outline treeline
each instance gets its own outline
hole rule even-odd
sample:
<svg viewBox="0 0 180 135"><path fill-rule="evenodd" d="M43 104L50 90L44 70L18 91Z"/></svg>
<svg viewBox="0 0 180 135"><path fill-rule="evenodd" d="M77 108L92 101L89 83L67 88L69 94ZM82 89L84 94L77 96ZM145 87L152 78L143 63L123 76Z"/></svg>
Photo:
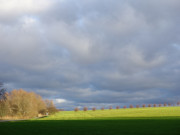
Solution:
<svg viewBox="0 0 180 135"><path fill-rule="evenodd" d="M180 102L178 102L175 104L168 103L167 105L167 103L161 104L147 104L149 105L143 104L142 106L138 105L134 106L133 105L129 105L129 108L139 108L143 107L141 108L152 107L165 107L176 106L180 106ZM75 112L80 111L80 109L77 107L75 107L74 110ZM88 107L84 107L82 110L84 111L88 111ZM89 110L96 111L96 107L94 107ZM124 105L126 106L121 107L124 109L128 108L128 106ZM107 109L111 110L114 108L111 106ZM115 106L117 107L113 109L120 109L120 106ZM101 110L104 110L106 108L102 107Z"/></svg>
<svg viewBox="0 0 180 135"><path fill-rule="evenodd" d="M39 115L43 115L52 114L58 111L51 100L43 100L41 96L33 92L28 92L22 89L18 89L20 90L14 90L8 93L6 91L3 95L1 91L0 106L0 118L4 117L8 117L27 118L31 118L36 117Z"/></svg>

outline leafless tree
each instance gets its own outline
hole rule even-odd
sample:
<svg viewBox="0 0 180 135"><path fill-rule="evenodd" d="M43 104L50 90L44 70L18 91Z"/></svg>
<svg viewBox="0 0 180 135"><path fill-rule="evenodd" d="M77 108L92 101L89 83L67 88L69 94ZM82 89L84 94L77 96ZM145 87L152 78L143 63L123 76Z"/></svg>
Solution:
<svg viewBox="0 0 180 135"><path fill-rule="evenodd" d="M136 105L136 108L140 108L140 106L138 105Z"/></svg>
<svg viewBox="0 0 180 135"><path fill-rule="evenodd" d="M133 105L130 105L129 108L134 108Z"/></svg>
<svg viewBox="0 0 180 135"><path fill-rule="evenodd" d="M85 107L84 106L83 111L87 111L88 109L89 108Z"/></svg>
<svg viewBox="0 0 180 135"><path fill-rule="evenodd" d="M75 112L79 111L79 108L77 106L74 110Z"/></svg>
<svg viewBox="0 0 180 135"><path fill-rule="evenodd" d="M96 111L96 108L94 107L93 106L92 111Z"/></svg>
<svg viewBox="0 0 180 135"><path fill-rule="evenodd" d="M5 100L6 100L6 90L7 89L3 88L3 83L0 83L0 101Z"/></svg>

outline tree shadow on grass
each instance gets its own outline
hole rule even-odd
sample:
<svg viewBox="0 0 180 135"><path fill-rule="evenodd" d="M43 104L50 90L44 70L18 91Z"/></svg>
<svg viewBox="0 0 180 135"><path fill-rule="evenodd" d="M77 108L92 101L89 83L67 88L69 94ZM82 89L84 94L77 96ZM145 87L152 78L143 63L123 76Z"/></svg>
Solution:
<svg viewBox="0 0 180 135"><path fill-rule="evenodd" d="M100 120L33 120L14 122L10 122L0 123L0 131L2 135L26 135L79 135L179 135L180 133L180 117L159 117L155 118L125 118Z"/></svg>

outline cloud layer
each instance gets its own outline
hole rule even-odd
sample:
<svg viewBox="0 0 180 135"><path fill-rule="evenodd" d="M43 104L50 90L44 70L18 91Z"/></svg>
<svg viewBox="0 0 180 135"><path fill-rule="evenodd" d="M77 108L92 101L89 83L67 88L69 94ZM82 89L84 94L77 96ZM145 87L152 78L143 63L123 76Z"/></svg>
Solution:
<svg viewBox="0 0 180 135"><path fill-rule="evenodd" d="M28 0L24 1L20 0L0 0L0 81L4 82L9 89L20 88L37 92L45 98L51 98L61 107L70 108L74 105L89 105L130 104L173 102L179 101L180 95L179 87L180 75L180 30L179 26L180 20L179 12L180 0L161 0L157 1L153 0L149 1L137 0L121 0L117 1L99 0L41 0L37 1L33 0Z"/></svg>

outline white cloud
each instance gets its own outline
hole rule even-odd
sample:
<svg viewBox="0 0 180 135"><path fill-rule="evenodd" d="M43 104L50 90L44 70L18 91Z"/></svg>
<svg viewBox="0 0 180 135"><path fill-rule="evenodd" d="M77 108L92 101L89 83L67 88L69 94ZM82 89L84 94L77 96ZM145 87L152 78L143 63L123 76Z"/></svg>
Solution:
<svg viewBox="0 0 180 135"><path fill-rule="evenodd" d="M67 100L63 99L55 99L55 103L59 103L58 104L67 102Z"/></svg>
<svg viewBox="0 0 180 135"><path fill-rule="evenodd" d="M29 12L34 13L44 11L48 9L52 4L54 0L37 0L39 1L33 0L7 0L9 1L5 0L0 0L0 7L1 15L2 13L7 15L8 14L12 14L18 12Z"/></svg>
<svg viewBox="0 0 180 135"><path fill-rule="evenodd" d="M86 102L93 103L128 102L131 98L142 102L146 101L146 96L152 92L151 98L147 100L156 101L161 100L165 98L158 95L163 89L163 93L171 98L178 94L179 88L180 73L179 58L180 30L178 26L180 21L179 14L180 10L179 6L180 2L177 0L166 1L162 0L158 1L153 0L148 2L143 0L132 1L132 0L127 1L121 0L117 1L99 0L18 0L0 0L0 80L8 84L13 84L10 88L14 87L31 89L46 98L54 98L56 103L63 104L71 104ZM128 95L132 92L132 96ZM121 101L122 95L124 97Z"/></svg>

